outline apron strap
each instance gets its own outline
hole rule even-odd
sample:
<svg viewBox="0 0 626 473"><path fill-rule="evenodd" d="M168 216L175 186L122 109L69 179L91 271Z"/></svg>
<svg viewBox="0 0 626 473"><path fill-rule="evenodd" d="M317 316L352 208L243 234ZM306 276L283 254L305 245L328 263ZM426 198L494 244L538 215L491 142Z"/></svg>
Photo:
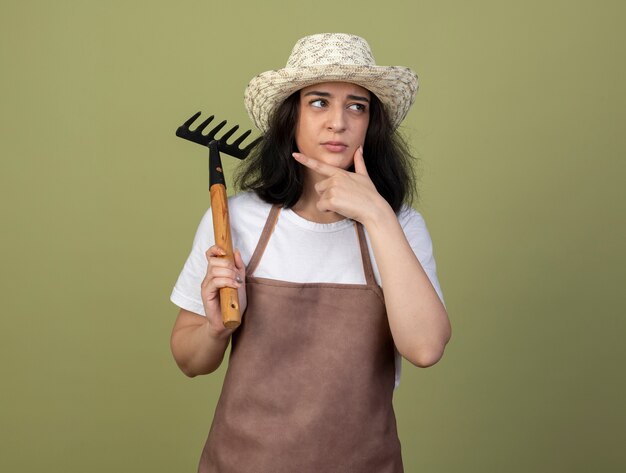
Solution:
<svg viewBox="0 0 626 473"><path fill-rule="evenodd" d="M357 231L363 266L364 272L365 277L367 285L372 286L377 286L376 279L375 281L374 273L367 242L362 224L358 222L355 222L355 227Z"/></svg>
<svg viewBox="0 0 626 473"><path fill-rule="evenodd" d="M275 204L271 209L254 252L246 269L246 273L248 276L252 276L257 267L264 252L275 227L281 207Z"/></svg>

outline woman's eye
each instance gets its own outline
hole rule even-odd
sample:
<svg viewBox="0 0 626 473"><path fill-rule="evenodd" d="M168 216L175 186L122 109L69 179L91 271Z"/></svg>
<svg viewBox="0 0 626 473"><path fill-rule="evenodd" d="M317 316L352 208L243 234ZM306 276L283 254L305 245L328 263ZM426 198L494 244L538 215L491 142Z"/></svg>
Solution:
<svg viewBox="0 0 626 473"><path fill-rule="evenodd" d="M364 111L366 110L366 106L364 104L358 103L354 103L356 104L351 104L349 107L350 109L358 111Z"/></svg>
<svg viewBox="0 0 626 473"><path fill-rule="evenodd" d="M325 107L325 101L322 99L317 99L310 102L310 103L313 107L322 108L324 105Z"/></svg>

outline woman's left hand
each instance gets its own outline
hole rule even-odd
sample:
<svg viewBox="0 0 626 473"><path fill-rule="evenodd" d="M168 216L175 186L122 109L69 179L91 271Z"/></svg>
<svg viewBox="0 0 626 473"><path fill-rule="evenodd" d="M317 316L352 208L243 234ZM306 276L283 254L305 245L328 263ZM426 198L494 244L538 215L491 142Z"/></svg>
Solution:
<svg viewBox="0 0 626 473"><path fill-rule="evenodd" d="M363 224L374 219L382 206L389 205L377 191L367 172L363 156L363 149L359 146L354 155L354 166L355 172L351 172L320 161L300 153L293 153L294 158L303 165L327 178L315 184L315 189L319 196L317 207L319 211L331 211L360 222Z"/></svg>

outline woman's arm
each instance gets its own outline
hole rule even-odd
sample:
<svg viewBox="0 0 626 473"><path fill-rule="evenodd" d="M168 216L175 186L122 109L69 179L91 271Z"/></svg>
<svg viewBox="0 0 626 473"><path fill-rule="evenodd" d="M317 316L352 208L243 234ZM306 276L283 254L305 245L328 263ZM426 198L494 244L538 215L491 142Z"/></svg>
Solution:
<svg viewBox="0 0 626 473"><path fill-rule="evenodd" d="M451 326L444 306L408 242L393 210L376 189L367 173L361 147L354 155L355 173L349 172L297 153L293 154L297 161L327 178L314 186L319 196L317 208L322 211L332 211L361 222L367 230L380 274L390 328L396 347L402 356L419 367L431 366L441 358L445 347L451 336Z"/></svg>
<svg viewBox="0 0 626 473"><path fill-rule="evenodd" d="M408 242L395 214L383 198L381 202L372 203L371 210L362 223L368 232L380 275L389 322L395 345L402 356L417 366L424 367L433 365L442 357L445 347L451 336L451 326L444 306L427 275Z"/></svg>
<svg viewBox="0 0 626 473"><path fill-rule="evenodd" d="M225 351L230 341L230 333L217 334L212 328L206 317L180 308L171 336L170 343L172 352L178 366L187 376L192 377L213 372L219 367L223 359Z"/></svg>
<svg viewBox="0 0 626 473"><path fill-rule="evenodd" d="M245 311L247 304L245 289L245 267L239 252L235 252L235 265L220 257L226 254L224 250L216 246L212 246L206 253L208 263L206 276L201 285L201 293L206 316L199 315L184 309L180 310L172 331L170 343L172 352L177 364L186 375L192 377L213 372L220 366L231 335L234 330L225 328L223 324L219 301L219 289L223 287L232 287L238 289L241 313Z"/></svg>

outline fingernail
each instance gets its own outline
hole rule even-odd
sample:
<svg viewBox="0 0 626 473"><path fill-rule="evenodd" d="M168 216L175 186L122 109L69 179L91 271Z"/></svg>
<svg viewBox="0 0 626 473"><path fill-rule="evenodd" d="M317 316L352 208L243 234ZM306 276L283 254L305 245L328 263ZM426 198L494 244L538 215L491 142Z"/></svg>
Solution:
<svg viewBox="0 0 626 473"><path fill-rule="evenodd" d="M235 279L237 282L241 284L243 281L239 275L237 275Z"/></svg>

